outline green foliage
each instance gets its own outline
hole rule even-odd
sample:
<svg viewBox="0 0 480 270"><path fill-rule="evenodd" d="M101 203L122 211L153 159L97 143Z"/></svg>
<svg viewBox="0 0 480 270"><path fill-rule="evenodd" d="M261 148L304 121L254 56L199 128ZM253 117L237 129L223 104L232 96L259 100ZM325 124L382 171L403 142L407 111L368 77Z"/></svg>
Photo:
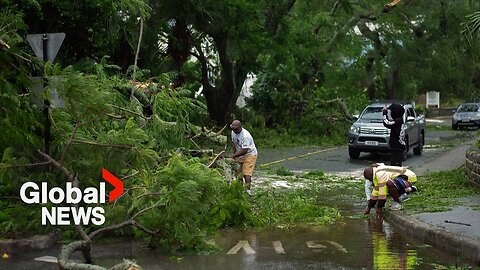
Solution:
<svg viewBox="0 0 480 270"><path fill-rule="evenodd" d="M62 108L50 109L52 144L50 156L58 161L72 174L80 179L81 188L98 185L103 167L120 177L128 175L135 176L124 182L127 189L132 187L132 192L124 195L115 205L105 205L107 224L121 223L142 209L154 207L137 220L162 232L160 237L151 241L164 243L172 248L193 249L205 248L203 238L213 227L207 218L210 214L210 209L219 202L226 187L224 180L216 170L206 168L198 159L183 158L176 155L168 160L169 155L177 148L183 146L186 136L197 131L188 120L189 115L201 114L206 108L180 90L163 87L151 93L141 101L122 90L132 85L118 76L104 76L108 66L98 67L91 73L81 73L70 67L63 69L56 65L46 64L43 70L47 79L46 91L55 86L66 105ZM35 164L42 160L35 149L43 150L43 138L39 137L35 140L25 140L20 137L21 143L15 140L5 141L2 147L0 167L1 197L17 197L20 185L27 181L48 182L50 186L65 187L66 177L57 167ZM13 233L18 235L53 230L48 226L41 226L39 206L27 207L22 202L7 199L0 213L1 234L7 236ZM35 104L24 98L23 105L10 102L18 96L13 92L1 93L7 98L2 100L3 104L19 111L18 116L8 111L5 118L15 117L22 121L21 114L35 112ZM42 114L38 112L38 118L32 118L39 130L44 130ZM154 116L145 114L142 101L152 105ZM36 129L24 129L20 135L35 138ZM5 135L14 132L17 124L5 125ZM96 230L96 226L84 226L87 233ZM54 76L62 76L61 88ZM72 230L66 229L68 236L75 237ZM235 223L240 223L242 217L237 217ZM40 96L40 101L50 96ZM13 133L12 137L19 136Z"/></svg>
<svg viewBox="0 0 480 270"><path fill-rule="evenodd" d="M39 206L25 206L25 204L17 203L11 203L4 200L0 202L0 225L1 223L0 232L0 238L19 238L29 234L25 232L33 231L37 234L44 233L48 232L52 230L52 226L39 226L34 222L18 222L18 220L26 220L30 221L35 220L41 221L41 211Z"/></svg>
<svg viewBox="0 0 480 270"><path fill-rule="evenodd" d="M144 179L142 185L146 185L147 194L142 191L132 193L132 209L139 210L146 206L155 207L154 210L146 212L137 219L148 228L156 228L161 230L163 244L172 249L197 249L203 245L203 238L210 227L209 220L204 219L219 200L220 193L225 187L226 183L217 171L208 168L194 159L188 160L183 158L179 155L175 155L169 161L167 165L156 172L151 179ZM148 195L150 193L161 193L161 196Z"/></svg>
<svg viewBox="0 0 480 270"><path fill-rule="evenodd" d="M245 188L240 181L235 180L229 185L225 189L220 200L211 210L207 219L215 228L228 227L237 227L244 228L250 226L255 226L258 222L254 217L251 205L248 200L248 196L245 191Z"/></svg>
<svg viewBox="0 0 480 270"><path fill-rule="evenodd" d="M2 131L2 136L0 136L0 154L2 154L7 147L13 145L22 149L26 145L38 142L38 138L39 126L35 119L41 112L33 109L29 104L31 99L28 94L24 89L32 84L28 76L32 65L32 59L19 48L23 40L21 36L26 27L25 23L22 19L22 14L17 12L14 8L2 8L0 11L0 106L0 124Z"/></svg>
<svg viewBox="0 0 480 270"><path fill-rule="evenodd" d="M312 171L302 174L302 178L318 180L322 180L326 179L327 176L326 175L323 171Z"/></svg>
<svg viewBox="0 0 480 270"><path fill-rule="evenodd" d="M315 189L291 189L287 190L275 189L269 190L260 190L254 194L256 215L266 221L266 224L291 224L299 222L306 222L318 225L330 224L336 221L340 218L340 214L336 209L327 206L319 205L316 198L317 194Z"/></svg>
<svg viewBox="0 0 480 270"><path fill-rule="evenodd" d="M336 94L330 92L324 88L312 89L306 88L299 90L293 89L290 91L280 93L275 89L266 89L254 88L254 94L249 103L252 113L243 115L247 118L241 120L250 125L250 119L253 119L252 123L257 123L258 114L266 121L263 125L267 125L271 130L257 129L253 126L257 138L269 146L282 146L299 143L322 145L328 142L328 144L343 144L345 134L350 124L345 118L342 110L336 101L331 101L336 99ZM344 101L351 111L361 110L367 102L365 96L362 92L361 94L349 97ZM256 87L261 87L262 83L258 83Z"/></svg>
<svg viewBox="0 0 480 270"><path fill-rule="evenodd" d="M275 170L277 171L275 171L277 175L282 176L293 176L294 174L293 172L289 170L282 166L280 166L280 167Z"/></svg>

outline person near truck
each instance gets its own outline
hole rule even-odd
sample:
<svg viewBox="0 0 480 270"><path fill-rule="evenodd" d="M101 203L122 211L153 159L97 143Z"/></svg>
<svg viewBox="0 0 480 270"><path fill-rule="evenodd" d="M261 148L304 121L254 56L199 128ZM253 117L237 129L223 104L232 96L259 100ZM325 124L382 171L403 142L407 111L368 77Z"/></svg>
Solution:
<svg viewBox="0 0 480 270"><path fill-rule="evenodd" d="M386 105L383 109L383 125L387 128L391 130L390 134L389 143L388 142L391 152L391 160L390 165L395 166L402 166L403 159L404 153L406 147L405 138L405 133L402 128L404 123L403 117L405 110L401 104L397 103L392 103L387 109ZM391 119L389 119L388 114L388 110L390 113Z"/></svg>
<svg viewBox="0 0 480 270"><path fill-rule="evenodd" d="M233 150L233 154L229 155L229 157L235 159L240 165L240 169L243 175L248 195L252 196L251 189L251 185L253 172L257 158L258 153L252 136L249 131L242 127L240 120L234 120L230 126L232 130L231 135Z"/></svg>
<svg viewBox="0 0 480 270"><path fill-rule="evenodd" d="M365 185L365 192L368 202L368 204L364 212L365 214L369 214L371 209L377 206L376 211L377 218L381 218L383 214L383 208L386 203L387 195L390 195L394 201L392 205L389 209L393 211L403 209L401 202L409 199L408 193L417 191L415 184L417 180L416 174L412 171L403 167L393 166L386 166L382 164L381 165L369 166L364 169Z"/></svg>

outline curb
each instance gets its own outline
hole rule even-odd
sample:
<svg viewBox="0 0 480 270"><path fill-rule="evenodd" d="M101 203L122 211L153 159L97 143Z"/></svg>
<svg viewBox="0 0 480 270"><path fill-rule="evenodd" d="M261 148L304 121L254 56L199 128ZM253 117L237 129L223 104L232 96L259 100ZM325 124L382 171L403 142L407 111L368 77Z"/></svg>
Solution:
<svg viewBox="0 0 480 270"><path fill-rule="evenodd" d="M476 263L480 263L480 241L472 239L468 237L451 233L443 229L418 220L411 217L401 211L386 211L384 214L385 220L389 222L390 225L398 228L411 235L419 240L432 245L451 254L471 260Z"/></svg>

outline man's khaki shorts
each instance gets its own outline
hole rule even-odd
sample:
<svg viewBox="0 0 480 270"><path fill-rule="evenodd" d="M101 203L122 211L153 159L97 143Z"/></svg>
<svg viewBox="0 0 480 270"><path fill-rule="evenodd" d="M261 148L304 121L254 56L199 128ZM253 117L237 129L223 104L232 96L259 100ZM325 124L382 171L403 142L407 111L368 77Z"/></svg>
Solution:
<svg viewBox="0 0 480 270"><path fill-rule="evenodd" d="M254 168L256 163L257 157L257 155L245 155L235 159L240 165L240 169L243 175L246 176L252 176Z"/></svg>

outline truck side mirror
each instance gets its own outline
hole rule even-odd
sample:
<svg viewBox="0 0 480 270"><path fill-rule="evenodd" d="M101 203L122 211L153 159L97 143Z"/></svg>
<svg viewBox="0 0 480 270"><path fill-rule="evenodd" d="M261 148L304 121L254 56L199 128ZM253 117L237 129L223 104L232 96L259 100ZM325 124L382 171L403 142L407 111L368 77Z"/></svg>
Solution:
<svg viewBox="0 0 480 270"><path fill-rule="evenodd" d="M353 115L352 116L353 120L356 121L359 119L359 115L357 114Z"/></svg>

